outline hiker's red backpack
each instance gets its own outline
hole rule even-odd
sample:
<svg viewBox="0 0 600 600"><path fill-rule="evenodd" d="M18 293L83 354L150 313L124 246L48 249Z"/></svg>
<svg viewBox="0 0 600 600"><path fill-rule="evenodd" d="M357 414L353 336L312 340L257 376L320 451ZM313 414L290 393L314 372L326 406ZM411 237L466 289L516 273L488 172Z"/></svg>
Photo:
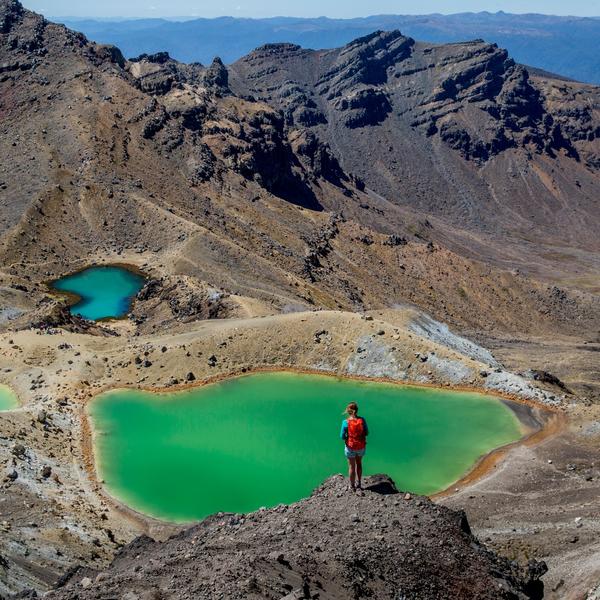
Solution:
<svg viewBox="0 0 600 600"><path fill-rule="evenodd" d="M346 442L346 446L351 450L363 450L366 446L365 423L361 416L357 418L347 420L348 428L348 433Z"/></svg>

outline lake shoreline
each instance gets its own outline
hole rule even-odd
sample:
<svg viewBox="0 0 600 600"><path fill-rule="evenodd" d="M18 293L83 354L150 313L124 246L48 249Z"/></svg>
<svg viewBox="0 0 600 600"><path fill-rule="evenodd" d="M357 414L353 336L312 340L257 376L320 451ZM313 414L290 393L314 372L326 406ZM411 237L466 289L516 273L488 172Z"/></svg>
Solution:
<svg viewBox="0 0 600 600"><path fill-rule="evenodd" d="M482 456L458 479L445 488L428 496L434 500L449 497L458 488L464 488L483 478L497 466L511 449L522 445L529 446L537 444L563 430L567 422L563 411L555 407L550 407L539 402L503 392L481 388L448 384L440 385L399 380L333 373L316 369L298 368L286 366L247 368L217 375L200 380L172 386L167 389L148 386L135 386L109 385L97 391L81 406L82 432L82 447L86 471L97 491L113 504L114 508L129 518L135 519L146 527L155 526L173 527L177 530L199 521L176 522L147 515L124 503L109 492L100 474L97 454L94 450L96 434L89 411L90 404L102 394L116 390L128 390L143 391L159 395L164 395L187 391L208 386L219 382L261 373L283 373L325 376L334 379L386 384L453 392L464 392L493 397L501 401L517 418L523 434L519 439L491 450Z"/></svg>
<svg viewBox="0 0 600 600"><path fill-rule="evenodd" d="M72 309L78 304L86 298L75 292L67 290L63 290L55 287L58 282L78 275L92 269L106 269L113 268L125 270L141 278L146 285L150 278L139 266L133 264L116 262L114 263L100 263L84 266L55 279L44 281L43 283L50 291L53 294L66 299L66 305L72 315ZM137 294L133 294L129 299L127 309L121 316L109 316L96 319L85 319L96 323L106 323L122 321L128 319L127 315L131 310Z"/></svg>
<svg viewBox="0 0 600 600"><path fill-rule="evenodd" d="M381 364L395 378L407 373L411 381L391 381L397 385L418 384L429 376L429 387L443 389L462 388L467 391L512 398L511 394L499 394L485 388L498 386L504 391L533 397L550 406L545 414L567 413L569 423L554 436L547 424L542 444L539 436L506 452L497 452L498 468L478 465L476 482L454 482L446 496L435 500L440 504L467 511L474 533L491 537L493 548L513 557L523 546L523 531L537 530L533 540L542 550L538 555L552 559L553 585L562 578L571 582L570 569L577 567L569 557L570 545L558 544L538 506L540 489L550 492L544 502L564 536L580 536L579 546L592 553L598 545L590 529L597 510L598 472L593 466L597 458L596 437L591 437L591 425L600 419L600 410L573 395L564 395L559 389L517 375L538 364L530 359L531 346L524 346L523 357L516 363L498 355L501 371L414 333L409 327L415 317L412 309L373 314L373 321L360 314L335 311L313 311L256 318L204 321L150 334L133 335L130 329L123 329L121 337L106 339L62 330L60 335L41 335L38 331L26 330L4 334L5 353L0 353L0 379L18 391L24 407L1 416L5 437L26 429L33 463L22 463L17 481L6 489L7 504L20 508L30 480L42 496L28 494L31 515L23 518L40 522L39 544L46 549L49 532L64 525L57 515L72 515L100 540L108 527L117 541L102 545L102 560L111 560L119 546L145 534L162 541L184 528L148 517L118 503L95 477L92 451L84 461L82 428L86 425L85 407L100 391L127 387L162 392L185 389L231 376L261 371L290 370L342 377L360 348L366 348L367 364L381 359L375 351L385 347L389 353ZM63 545L70 565L80 562L81 546L97 552L87 537L78 534ZM450 380L447 364L463 364L466 374L461 386L446 385ZM38 409L49 411L50 430L33 423ZM41 486L38 469L50 464L60 483L52 476ZM151 364L147 369L133 360L148 351ZM41 372L45 380L36 392L29 388ZM315 332L328 331L328 338L315 344ZM571 515L583 516L584 526L578 529ZM429 360L434 354L442 363L442 369ZM185 383L188 372L193 372L197 381ZM520 399L519 405L540 405L534 401ZM214 354L218 359L215 367L210 367L209 359ZM427 361L415 360L415 353L428 357ZM17 521L12 517L13 532L18 532ZM333 472L345 471L341 461ZM31 371L33 358L40 370ZM173 376L182 384L171 386ZM62 571L64 559L54 569ZM5 446L6 457L10 457L10 446ZM369 382L377 378L357 377Z"/></svg>

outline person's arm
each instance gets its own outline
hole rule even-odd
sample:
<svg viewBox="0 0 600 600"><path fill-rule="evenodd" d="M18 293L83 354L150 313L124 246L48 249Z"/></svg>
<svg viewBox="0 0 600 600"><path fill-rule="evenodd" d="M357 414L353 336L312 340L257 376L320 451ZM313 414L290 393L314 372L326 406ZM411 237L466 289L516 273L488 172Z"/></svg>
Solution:
<svg viewBox="0 0 600 600"><path fill-rule="evenodd" d="M364 427L365 437L369 435L369 431L367 423L365 419L363 418Z"/></svg>
<svg viewBox="0 0 600 600"><path fill-rule="evenodd" d="M342 426L340 434L340 438L345 441L346 441L348 433L348 427L347 420L342 421Z"/></svg>

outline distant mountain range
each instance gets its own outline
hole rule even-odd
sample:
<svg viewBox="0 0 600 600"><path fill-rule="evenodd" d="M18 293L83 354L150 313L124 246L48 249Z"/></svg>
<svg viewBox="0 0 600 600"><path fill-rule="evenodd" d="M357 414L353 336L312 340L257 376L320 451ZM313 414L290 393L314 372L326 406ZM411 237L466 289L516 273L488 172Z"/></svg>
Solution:
<svg viewBox="0 0 600 600"><path fill-rule="evenodd" d="M277 42L289 42L316 49L337 47L374 31L399 29L404 34L423 41L446 43L480 38L506 49L517 62L547 70L580 81L600 84L600 54L597 49L600 38L600 18L559 17L536 14L517 15L513 14L481 12L446 15L437 14L420 16L384 15L353 19L299 18L242 19L229 17L175 21L156 19L110 21L102 20L58 19L69 27L82 32L94 41L117 45L129 58L144 53L166 51L179 61L209 63L217 55L226 63L233 62L262 44Z"/></svg>

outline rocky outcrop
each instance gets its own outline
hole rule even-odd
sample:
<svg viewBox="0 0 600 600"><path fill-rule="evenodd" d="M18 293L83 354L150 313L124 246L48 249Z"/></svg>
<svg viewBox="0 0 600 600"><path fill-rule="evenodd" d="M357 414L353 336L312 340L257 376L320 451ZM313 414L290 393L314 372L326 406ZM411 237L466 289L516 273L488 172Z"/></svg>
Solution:
<svg viewBox="0 0 600 600"><path fill-rule="evenodd" d="M311 131L305 131L291 138L291 143L293 150L306 167L307 172L316 179L322 178L336 185L340 185L344 182L349 182L349 177L342 169L338 161L333 154L328 144L324 143Z"/></svg>
<svg viewBox="0 0 600 600"><path fill-rule="evenodd" d="M344 112L343 122L345 126L351 128L364 127L377 124L383 121L392 109L391 105L387 96L383 91L372 88L363 88L350 95L343 97L336 103L336 107L339 111Z"/></svg>
<svg viewBox="0 0 600 600"><path fill-rule="evenodd" d="M106 572L79 571L74 573L63 588L49 593L46 597L52 600L93 600L110 597L169 598L207 600L219 597L234 599L266 598L295 600L321 598L344 600L362 598L428 600L433 598L490 599L542 599L544 586L540 578L546 571L546 565L532 560L524 567L500 557L488 550L472 535L465 514L436 505L426 498L400 494L391 480L384 476L368 477L363 495L349 493L345 478L334 476L317 489L311 497L290 506L284 505L246 515L218 514L163 543L157 543L146 537L139 538L124 549Z"/></svg>
<svg viewBox="0 0 600 600"><path fill-rule="evenodd" d="M219 94L224 94L230 92L228 85L228 73L227 69L219 57L215 57L212 63L206 71L204 75L204 80L205 84Z"/></svg>
<svg viewBox="0 0 600 600"><path fill-rule="evenodd" d="M438 77L431 94L423 98L415 110L412 124L429 136L438 135L451 148L460 152L465 159L483 163L511 148L532 146L537 152L552 153L563 149L575 156L572 145L547 111L542 93L532 84L528 71L508 57L507 52L494 45L478 41L463 45L461 52L441 59L441 65L448 70ZM466 120L465 114L469 105L479 111Z"/></svg>
<svg viewBox="0 0 600 600"><path fill-rule="evenodd" d="M87 48L88 42L83 34L72 31L62 26L51 23L42 17L25 10L18 0L3 0L0 4L0 34L7 35L6 41L11 49L30 54L38 58L46 56L48 52L47 45L52 38L59 37L66 48ZM18 34L14 33L18 27Z"/></svg>
<svg viewBox="0 0 600 600"><path fill-rule="evenodd" d="M317 86L320 95L326 95L328 100L341 97L350 90L354 89L358 86L380 86L388 81L388 68L401 62L410 56L415 42L410 38L405 37L398 31L387 32L377 31L372 34L355 40L338 51L334 64L318 79Z"/></svg>
<svg viewBox="0 0 600 600"><path fill-rule="evenodd" d="M292 82L287 82L277 92L286 120L287 124L291 126L296 125L311 127L320 124L326 124L327 120L323 112L319 110L318 106L314 98L314 94L308 91L302 87Z"/></svg>
<svg viewBox="0 0 600 600"><path fill-rule="evenodd" d="M145 123L143 132L144 138L154 140L169 151L181 146L187 137L192 143L185 160L189 181L194 184L201 184L228 169L258 184L274 194L309 208L321 208L303 180L322 175L312 175L304 171L289 142L285 128L285 115L266 104L231 97L228 70L219 58L215 58L207 69L198 64L184 65L172 60L165 52L149 56L143 55L133 60L127 67L135 82L144 92L161 97L162 102L155 101L141 117ZM320 162L330 173L334 171L323 150L321 160L317 157L312 158L314 163Z"/></svg>
<svg viewBox="0 0 600 600"><path fill-rule="evenodd" d="M160 52L151 55L143 54L131 60L127 67L138 87L143 91L150 94L161 96L166 94L174 88L180 88L186 84L193 85L202 81L206 70L199 64L183 65L174 60L165 52Z"/></svg>
<svg viewBox="0 0 600 600"><path fill-rule="evenodd" d="M126 61L120 49L112 45L96 45L92 50L97 59L96 64L100 65L106 62L117 65L123 69L126 65Z"/></svg>
<svg viewBox="0 0 600 600"><path fill-rule="evenodd" d="M189 277L165 277L148 281L137 295L131 311L131 317L132 321L143 328L146 322L153 322L159 320L167 325L177 322L184 323L200 320L226 318L232 315L235 307L229 299L229 294Z"/></svg>
<svg viewBox="0 0 600 600"><path fill-rule="evenodd" d="M388 32L379 31L355 41L338 50L314 52L303 50L297 46L279 44L264 47L232 66L238 85L269 102L276 102L288 115L288 123L314 127L332 120L347 128L361 128L379 124L396 113L408 117L412 126L428 137L439 135L441 140L468 160L485 162L510 148L531 146L539 152L551 153L562 150L577 158L574 139L595 139L597 123L591 127L592 115L583 107L578 127L570 126L550 112L543 93L532 81L527 70L513 61L504 50L480 40L444 46L424 46L396 31Z"/></svg>
<svg viewBox="0 0 600 600"><path fill-rule="evenodd" d="M328 256L333 249L332 245L333 241L339 233L338 223L342 219L337 215L332 215L326 225L312 236L305 239L307 246L301 271L302 276L312 282L317 281L318 277L322 275L322 261L327 259Z"/></svg>
<svg viewBox="0 0 600 600"><path fill-rule="evenodd" d="M24 11L22 5L16 0L8 0L0 5L0 33L5 34L9 32L15 22L22 17Z"/></svg>
<svg viewBox="0 0 600 600"><path fill-rule="evenodd" d="M46 332L57 329L63 329L71 332L106 337L110 337L118 335L115 331L96 322L88 320L77 315L72 314L68 306L61 304L45 303L32 318L19 324L18 329L32 329Z"/></svg>

